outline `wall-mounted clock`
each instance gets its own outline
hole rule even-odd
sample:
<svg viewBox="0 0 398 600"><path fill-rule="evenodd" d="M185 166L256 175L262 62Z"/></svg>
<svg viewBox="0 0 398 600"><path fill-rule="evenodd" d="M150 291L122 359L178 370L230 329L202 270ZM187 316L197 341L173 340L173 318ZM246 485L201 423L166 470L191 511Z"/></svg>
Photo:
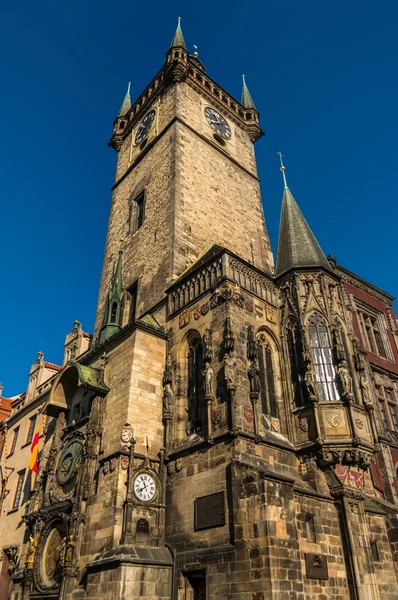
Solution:
<svg viewBox="0 0 398 600"><path fill-rule="evenodd" d="M148 502L152 501L155 497L157 492L157 484L155 479L153 475L147 471L143 471L138 474L135 478L133 487L136 498L141 501Z"/></svg>
<svg viewBox="0 0 398 600"><path fill-rule="evenodd" d="M204 110L205 117L209 124L215 132L223 138L228 140L231 139L231 130L229 125L222 115L221 115L214 109L210 107L206 107Z"/></svg>
<svg viewBox="0 0 398 600"><path fill-rule="evenodd" d="M135 137L135 145L140 145L144 141L148 134L154 122L156 112L152 108L145 116L142 120L137 129Z"/></svg>

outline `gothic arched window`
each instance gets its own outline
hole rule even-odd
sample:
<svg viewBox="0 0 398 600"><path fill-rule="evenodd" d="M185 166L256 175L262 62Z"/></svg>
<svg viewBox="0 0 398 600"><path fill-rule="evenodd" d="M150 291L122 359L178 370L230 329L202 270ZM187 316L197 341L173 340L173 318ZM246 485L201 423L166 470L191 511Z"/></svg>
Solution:
<svg viewBox="0 0 398 600"><path fill-rule="evenodd" d="M203 358L202 341L199 335L195 335L190 341L188 348L188 384L187 388L188 406L188 418L190 422L189 427L191 433L195 432L199 433L203 431L205 419L204 408L203 371L204 367Z"/></svg>
<svg viewBox="0 0 398 600"><path fill-rule="evenodd" d="M299 407L305 403L300 384L299 374L301 369L301 341L297 333L297 327L291 326L286 329L287 348L289 357L291 382L293 387L293 397L295 405Z"/></svg>
<svg viewBox="0 0 398 600"><path fill-rule="evenodd" d="M264 335L260 335L258 339L258 352L260 372L261 394L261 402L263 415L264 414L270 415L274 417L278 417L278 412L277 399L275 390L274 369L272 355L272 351L269 343Z"/></svg>
<svg viewBox="0 0 398 600"><path fill-rule="evenodd" d="M309 318L309 333L311 353L314 365L315 376L320 401L332 401L340 399L336 383L336 376L328 332L325 322L319 314L315 313Z"/></svg>

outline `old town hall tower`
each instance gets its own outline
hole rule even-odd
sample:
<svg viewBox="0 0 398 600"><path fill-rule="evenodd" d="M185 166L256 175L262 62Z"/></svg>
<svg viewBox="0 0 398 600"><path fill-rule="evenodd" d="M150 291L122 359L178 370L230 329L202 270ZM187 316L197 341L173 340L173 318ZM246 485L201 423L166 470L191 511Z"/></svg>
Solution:
<svg viewBox="0 0 398 600"><path fill-rule="evenodd" d="M46 423L38 475L21 518L25 536L15 553L8 552L15 599L124 600L132 598L168 600L305 600L392 600L397 597L397 543L398 387L397 323L390 296L326 258L288 187L282 163L284 187L278 247L275 267L264 217L253 144L263 136L256 108L244 80L240 103L210 78L197 53L189 55L179 23L162 68L133 104L128 90L116 119L109 145L117 151L117 163L92 345L79 348L77 341L82 335L78 321L67 340L64 365L51 375L48 386L40 389L40 413Z"/></svg>

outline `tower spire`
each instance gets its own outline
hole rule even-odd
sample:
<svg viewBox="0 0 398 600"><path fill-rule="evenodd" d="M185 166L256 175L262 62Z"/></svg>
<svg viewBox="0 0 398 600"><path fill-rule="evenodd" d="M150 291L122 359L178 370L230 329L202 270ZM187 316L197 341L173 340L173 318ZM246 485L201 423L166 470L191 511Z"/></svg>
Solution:
<svg viewBox="0 0 398 600"><path fill-rule="evenodd" d="M182 31L181 26L181 17L178 17L178 22L176 30L174 36L170 45L170 48L177 47L182 47L185 49L187 49Z"/></svg>
<svg viewBox="0 0 398 600"><path fill-rule="evenodd" d="M124 117L130 109L131 107L131 103L130 90L131 82L128 82L128 87L123 101L118 113L117 118L122 117Z"/></svg>
<svg viewBox="0 0 398 600"><path fill-rule="evenodd" d="M116 333L122 328L124 301L124 293L122 277L122 259L123 251L119 249L119 254L117 264L112 279L109 291L107 297L103 325L100 331L99 338L99 343L102 343Z"/></svg>
<svg viewBox="0 0 398 600"><path fill-rule="evenodd" d="M288 189L285 171L285 167L283 163L283 155L280 151L276 153L279 155L280 159L281 166L280 169L282 173L284 184L284 188L285 190Z"/></svg>
<svg viewBox="0 0 398 600"><path fill-rule="evenodd" d="M244 108L252 108L256 110L256 108L248 88L246 84L245 77L245 75L242 75L243 84L242 91L241 99L241 103Z"/></svg>
<svg viewBox="0 0 398 600"><path fill-rule="evenodd" d="M282 153L278 152L280 159L284 185L284 189L281 213L275 276L278 277L293 269L308 268L322 268L333 273L333 270L325 256L319 244L287 185Z"/></svg>

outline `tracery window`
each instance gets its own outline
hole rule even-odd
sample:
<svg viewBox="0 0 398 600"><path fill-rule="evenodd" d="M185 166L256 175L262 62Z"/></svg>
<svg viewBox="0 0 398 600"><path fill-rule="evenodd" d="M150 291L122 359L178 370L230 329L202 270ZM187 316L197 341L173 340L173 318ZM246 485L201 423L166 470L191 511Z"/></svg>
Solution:
<svg viewBox="0 0 398 600"><path fill-rule="evenodd" d="M203 360L203 356L202 341L198 333L190 341L188 349L188 387L187 391L188 403L188 418L190 422L189 430L193 433L199 433L203 431L205 422L204 405L203 372L204 367Z"/></svg>
<svg viewBox="0 0 398 600"><path fill-rule="evenodd" d="M310 345L319 397L320 401L329 401L340 400L336 382L336 374L333 362L332 351L330 344L328 332L325 322L318 313L314 313L309 320L309 331Z"/></svg>
<svg viewBox="0 0 398 600"><path fill-rule="evenodd" d="M277 399L275 389L274 367L273 363L271 346L263 333L258 337L258 352L260 372L261 396L262 413L276 417L278 417L278 412Z"/></svg>
<svg viewBox="0 0 398 600"><path fill-rule="evenodd" d="M390 344L388 338L386 321L384 314L369 306L362 303L356 299L355 302L358 311L357 314L360 331L364 346L367 350L381 357L389 360L393 360Z"/></svg>

